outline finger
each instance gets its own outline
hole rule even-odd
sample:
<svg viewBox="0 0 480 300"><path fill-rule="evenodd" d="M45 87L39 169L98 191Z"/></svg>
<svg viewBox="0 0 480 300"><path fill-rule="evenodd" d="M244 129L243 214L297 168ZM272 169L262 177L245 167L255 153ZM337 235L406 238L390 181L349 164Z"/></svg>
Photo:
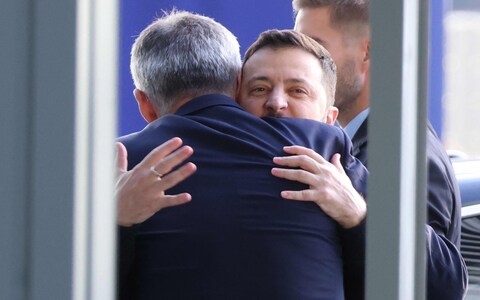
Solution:
<svg viewBox="0 0 480 300"><path fill-rule="evenodd" d="M160 182L161 183L156 183L161 190L164 191L169 189L175 186L189 177L196 172L197 168L195 164L189 162L173 172L169 173L168 175L164 176Z"/></svg>
<svg viewBox="0 0 480 300"><path fill-rule="evenodd" d="M341 155L339 153L335 153L337 154L334 154L331 160L331 162L336 168L340 173L345 174L346 174L344 169L341 163Z"/></svg>
<svg viewBox="0 0 480 300"><path fill-rule="evenodd" d="M183 142L180 138L176 137L165 142L151 151L137 166L140 167L145 167L149 168L158 164L161 160L181 146Z"/></svg>
<svg viewBox="0 0 480 300"><path fill-rule="evenodd" d="M271 173L273 175L276 177L298 182L306 184L310 186L312 186L316 185L318 181L315 176L310 172L305 171L300 169L290 169L276 168L272 168Z"/></svg>
<svg viewBox="0 0 480 300"><path fill-rule="evenodd" d="M289 153L287 154L304 155L310 157L320 163L324 163L327 162L321 155L317 153L313 150L312 149L301 146L295 145L291 145L293 146L286 146L283 148L284 152Z"/></svg>
<svg viewBox="0 0 480 300"><path fill-rule="evenodd" d="M170 207L179 205L184 204L191 201L192 197L189 193L180 193L182 194L170 195L166 195L161 198L158 202L158 207L157 211L167 207Z"/></svg>
<svg viewBox="0 0 480 300"><path fill-rule="evenodd" d="M172 170L172 169L180 164L193 154L193 149L188 146L184 146L169 155L168 156L161 160L161 162L154 166L154 169L161 173L162 174L166 174Z"/></svg>
<svg viewBox="0 0 480 300"><path fill-rule="evenodd" d="M321 166L318 162L311 158L305 155L293 155L295 156L281 157L275 157L273 158L273 162L277 165L285 167L296 168L300 168L309 172L314 173L318 173L320 170Z"/></svg>
<svg viewBox="0 0 480 300"><path fill-rule="evenodd" d="M117 176L127 171L128 162L127 157L128 154L126 148L122 143L118 142L116 144L115 142L116 154L116 155Z"/></svg>
<svg viewBox="0 0 480 300"><path fill-rule="evenodd" d="M281 193L281 197L288 200L305 201L310 201L315 202L317 201L313 199L319 199L319 197L316 197L315 193L313 190L307 189L308 190L294 191L282 191Z"/></svg>

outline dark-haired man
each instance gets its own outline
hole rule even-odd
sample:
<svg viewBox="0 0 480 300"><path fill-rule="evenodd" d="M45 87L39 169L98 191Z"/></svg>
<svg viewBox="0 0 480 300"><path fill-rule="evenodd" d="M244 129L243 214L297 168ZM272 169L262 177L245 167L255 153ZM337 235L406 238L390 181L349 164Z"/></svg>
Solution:
<svg viewBox="0 0 480 300"><path fill-rule="evenodd" d="M370 96L370 43L369 0L293 0L292 4L296 17L294 29L313 38L323 45L331 54L337 66L337 85L335 105L339 110L338 122L352 139L353 153L366 167L368 163L367 145L368 139L367 131ZM428 196L427 200L428 218L425 226L427 246L427 299L462 299L467 283L466 267L459 251L460 241L460 211L461 207L459 190L449 158L430 124L427 127ZM363 295L363 292L354 291L354 295Z"/></svg>

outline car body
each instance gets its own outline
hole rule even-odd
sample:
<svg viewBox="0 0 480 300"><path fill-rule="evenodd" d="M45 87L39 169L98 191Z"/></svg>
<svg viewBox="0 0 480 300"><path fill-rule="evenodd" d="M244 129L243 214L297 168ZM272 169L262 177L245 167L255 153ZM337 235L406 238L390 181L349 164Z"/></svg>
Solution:
<svg viewBox="0 0 480 300"><path fill-rule="evenodd" d="M452 158L452 162L460 189L462 201L462 220L461 249L462 255L467 265L469 276L469 285L466 300L480 299L480 158Z"/></svg>

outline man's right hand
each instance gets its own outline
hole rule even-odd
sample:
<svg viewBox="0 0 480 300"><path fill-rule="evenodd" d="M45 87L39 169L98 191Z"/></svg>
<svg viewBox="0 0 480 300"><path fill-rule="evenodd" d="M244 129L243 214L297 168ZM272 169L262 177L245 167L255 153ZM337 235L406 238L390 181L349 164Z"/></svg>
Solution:
<svg viewBox="0 0 480 300"><path fill-rule="evenodd" d="M187 193L183 193L174 195L166 195L165 190L170 189L193 174L196 170L196 165L189 162L172 172L170 172L172 169L182 163L193 154L193 149L188 146L184 146L179 149L183 142L180 138L174 138L164 143L153 150L136 166L131 170L127 172L127 151L124 145L120 143L116 143L117 155L117 180L115 193L117 201L117 224L121 226L131 226L143 222L160 210L166 207L180 205L191 201L191 195Z"/></svg>
<svg viewBox="0 0 480 300"><path fill-rule="evenodd" d="M282 191L281 195L284 199L302 201L310 201L314 202L328 215L336 221L344 228L352 228L358 225L365 219L367 211L366 203L362 196L355 190L350 179L345 172L341 164L339 154L334 155L330 163L320 155L311 149L296 145L284 147L284 151L291 156L275 157L272 162L281 167L272 168L272 174L277 177L289 180L301 182L309 186L309 188L301 191Z"/></svg>

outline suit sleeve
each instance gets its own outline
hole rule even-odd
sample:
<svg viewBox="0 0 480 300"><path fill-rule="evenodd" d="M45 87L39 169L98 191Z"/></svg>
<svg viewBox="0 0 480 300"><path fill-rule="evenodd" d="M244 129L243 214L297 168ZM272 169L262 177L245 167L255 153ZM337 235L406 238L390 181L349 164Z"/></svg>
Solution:
<svg viewBox="0 0 480 300"><path fill-rule="evenodd" d="M366 228L366 220L353 228L347 229L340 228L342 243L342 256L344 263L344 283L345 299L350 300L360 300L364 299L365 267ZM345 134L345 147L342 156L342 164L354 187L365 199L366 197L368 172L361 162L351 154L351 142Z"/></svg>
<svg viewBox="0 0 480 300"><path fill-rule="evenodd" d="M135 235L136 225L129 227L117 226L117 271L117 300L127 300L132 299L133 280L135 277L133 273L134 267L135 245L134 247L135 239Z"/></svg>
<svg viewBox="0 0 480 300"><path fill-rule="evenodd" d="M455 176L442 145L429 125L427 136L428 172L428 196L427 201L428 221L425 226L426 236L427 300L444 299L463 299L468 280L466 265L459 251L460 237L460 199L458 186L455 180ZM364 271L345 257L346 264L344 268L345 276L345 287L346 299L363 299L364 291ZM357 142L355 146L360 147L360 156L366 164L367 152L367 142L365 138L364 143ZM348 236L344 234L345 238L344 247L349 245L347 240ZM345 256L354 251L346 248ZM353 138L362 138L363 134L359 137L357 135ZM364 244L361 250L364 256ZM360 231L360 227L354 230ZM356 274L362 275L356 278Z"/></svg>
<svg viewBox="0 0 480 300"><path fill-rule="evenodd" d="M344 277L344 284L345 300L363 300L365 291L365 241L366 223L365 219L362 223L355 227L350 229L341 229L342 247L342 256L344 263L343 267Z"/></svg>
<svg viewBox="0 0 480 300"><path fill-rule="evenodd" d="M460 245L460 198L457 185L451 168L443 163L435 157L429 157L428 164L428 200L427 204L428 222L425 227L427 247L426 251L427 273L427 300L442 299L462 299L466 291L468 278L466 265L459 250Z"/></svg>
<svg viewBox="0 0 480 300"><path fill-rule="evenodd" d="M456 246L443 236L436 233L431 226L426 225L427 255L426 259L427 263L427 300L441 299L462 300L466 291L468 275L465 263L459 251Z"/></svg>

